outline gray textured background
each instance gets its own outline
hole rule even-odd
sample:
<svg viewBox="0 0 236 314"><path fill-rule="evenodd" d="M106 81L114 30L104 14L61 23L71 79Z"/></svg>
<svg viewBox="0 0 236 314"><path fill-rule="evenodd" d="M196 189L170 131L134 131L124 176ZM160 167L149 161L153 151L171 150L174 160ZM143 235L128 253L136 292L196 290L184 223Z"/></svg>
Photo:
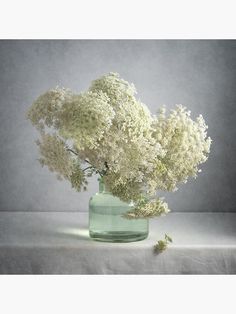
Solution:
<svg viewBox="0 0 236 314"><path fill-rule="evenodd" d="M38 95L57 85L68 87L77 92L86 90L92 80L110 71L119 72L124 79L134 83L138 91L138 96L154 113L161 104L165 104L169 109L179 102L191 109L194 118L201 112L209 126L209 134L213 139L211 155L197 180L192 180L174 193L164 193L172 211L235 211L236 195L235 191L236 173L236 107L236 41L168 41L130 40L48 41L20 41L0 41L0 171L1 175L0 188L0 210L15 211L25 210L30 211L53 211L76 210L83 211L87 210L89 197L98 190L96 178L92 178L88 193L78 193L72 190L69 183L57 181L54 174L41 167L37 161L39 155L34 141L37 137L37 132L25 118L25 112Z"/></svg>

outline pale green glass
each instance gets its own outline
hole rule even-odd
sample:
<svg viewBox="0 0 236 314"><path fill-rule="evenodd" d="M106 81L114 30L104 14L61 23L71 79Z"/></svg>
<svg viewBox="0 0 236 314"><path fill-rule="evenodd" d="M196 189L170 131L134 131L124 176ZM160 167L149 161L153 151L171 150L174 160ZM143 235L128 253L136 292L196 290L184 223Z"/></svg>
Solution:
<svg viewBox="0 0 236 314"><path fill-rule="evenodd" d="M99 192L90 198L89 205L89 233L91 238L98 241L113 242L130 242L137 241L145 239L148 235L149 225L148 219L127 219L122 217L122 214L133 208L133 203L128 204L122 201L118 198L114 196L108 191L107 191L103 181L99 178Z"/></svg>

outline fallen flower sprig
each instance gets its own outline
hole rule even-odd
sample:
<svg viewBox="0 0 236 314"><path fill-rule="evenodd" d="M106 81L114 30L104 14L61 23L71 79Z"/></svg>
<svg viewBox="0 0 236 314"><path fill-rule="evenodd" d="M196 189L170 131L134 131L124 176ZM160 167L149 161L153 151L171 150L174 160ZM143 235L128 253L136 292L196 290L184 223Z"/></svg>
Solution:
<svg viewBox="0 0 236 314"><path fill-rule="evenodd" d="M159 240L154 246L154 250L156 253L160 253L167 249L169 243L172 243L173 241L171 237L169 235L165 234L165 236L164 240Z"/></svg>

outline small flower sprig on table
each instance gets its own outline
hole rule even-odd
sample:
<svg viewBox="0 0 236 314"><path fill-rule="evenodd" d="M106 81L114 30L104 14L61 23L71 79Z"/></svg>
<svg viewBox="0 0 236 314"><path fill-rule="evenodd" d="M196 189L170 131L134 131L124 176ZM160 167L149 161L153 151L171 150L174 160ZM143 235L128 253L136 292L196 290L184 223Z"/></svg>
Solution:
<svg viewBox="0 0 236 314"><path fill-rule="evenodd" d="M172 243L173 241L171 237L169 235L165 234L165 236L164 240L159 240L154 246L154 251L157 253L161 253L165 250L167 249L169 243Z"/></svg>

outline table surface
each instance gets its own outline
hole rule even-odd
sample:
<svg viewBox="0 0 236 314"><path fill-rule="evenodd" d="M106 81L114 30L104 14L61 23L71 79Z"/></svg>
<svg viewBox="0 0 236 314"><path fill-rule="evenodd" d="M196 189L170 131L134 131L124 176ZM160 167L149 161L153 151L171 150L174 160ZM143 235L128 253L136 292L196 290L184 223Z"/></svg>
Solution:
<svg viewBox="0 0 236 314"><path fill-rule="evenodd" d="M75 212L0 212L0 273L5 274L107 274L236 274L236 213L171 213L166 216L150 220L150 230L149 237L143 241L128 243L109 243L93 241L89 238L88 229L88 214ZM166 251L160 254L154 252L153 247L157 240L164 238L165 232L173 238L173 242Z"/></svg>

